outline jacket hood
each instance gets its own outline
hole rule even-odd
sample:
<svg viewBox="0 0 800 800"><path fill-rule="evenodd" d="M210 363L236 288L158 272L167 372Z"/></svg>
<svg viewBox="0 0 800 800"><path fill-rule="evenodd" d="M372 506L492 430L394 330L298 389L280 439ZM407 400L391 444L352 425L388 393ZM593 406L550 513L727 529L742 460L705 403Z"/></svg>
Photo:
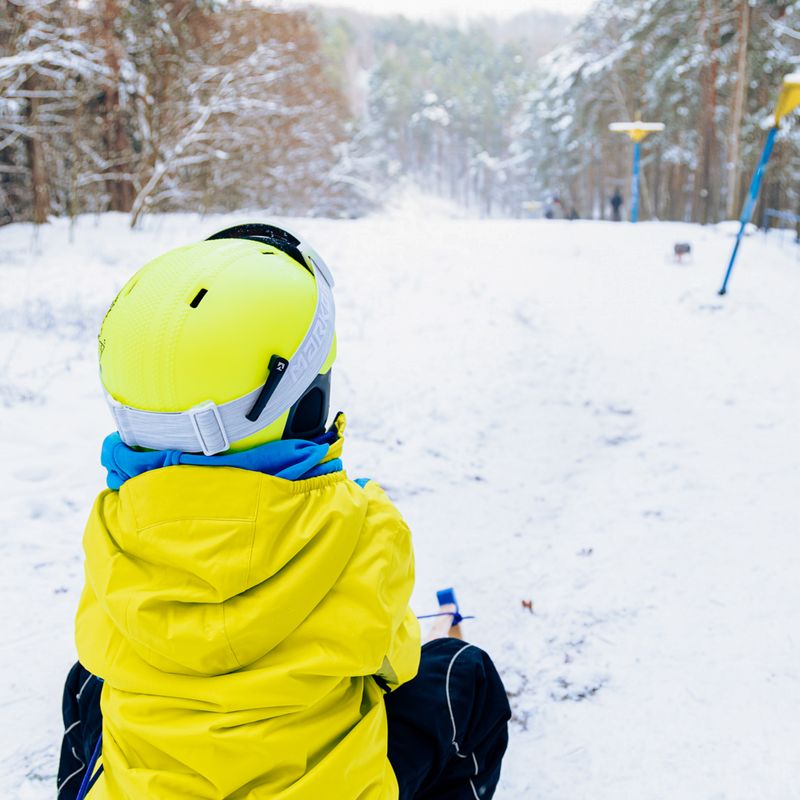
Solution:
<svg viewBox="0 0 800 800"><path fill-rule="evenodd" d="M86 578L98 605L141 659L162 672L192 675L221 675L249 665L264 657L292 633L334 586L354 552L366 513L367 501L360 489L341 472L297 483L241 469L177 466L148 472L123 484L118 494L103 493L86 533ZM320 517L307 498L327 489L334 504L334 512ZM104 655L113 662L113 651Z"/></svg>

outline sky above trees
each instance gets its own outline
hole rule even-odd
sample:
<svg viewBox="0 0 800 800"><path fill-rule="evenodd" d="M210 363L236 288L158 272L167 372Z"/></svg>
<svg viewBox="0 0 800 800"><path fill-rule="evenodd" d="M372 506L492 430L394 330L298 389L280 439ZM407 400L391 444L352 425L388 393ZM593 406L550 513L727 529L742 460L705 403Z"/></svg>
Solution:
<svg viewBox="0 0 800 800"><path fill-rule="evenodd" d="M303 0L279 0L278 6L291 7L314 5L325 7L343 7L376 13L401 14L426 19L440 19L444 17L509 17L525 11L539 10L565 14L583 14L591 7L593 0L496 0L488 6L485 0L403 0L314 0L310 2Z"/></svg>

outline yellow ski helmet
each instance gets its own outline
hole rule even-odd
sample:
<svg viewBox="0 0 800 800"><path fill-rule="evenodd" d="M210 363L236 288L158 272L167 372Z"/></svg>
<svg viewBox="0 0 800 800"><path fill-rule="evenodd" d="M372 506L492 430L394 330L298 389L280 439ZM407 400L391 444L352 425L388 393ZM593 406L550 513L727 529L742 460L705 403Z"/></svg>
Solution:
<svg viewBox="0 0 800 800"><path fill-rule="evenodd" d="M98 337L101 380L121 438L129 446L210 454L241 450L280 438L310 438L324 431L329 408L330 372L336 353L333 279L325 263L307 243L282 228L265 224L245 224L223 230L202 242L174 249L143 266L122 289L106 314Z"/></svg>

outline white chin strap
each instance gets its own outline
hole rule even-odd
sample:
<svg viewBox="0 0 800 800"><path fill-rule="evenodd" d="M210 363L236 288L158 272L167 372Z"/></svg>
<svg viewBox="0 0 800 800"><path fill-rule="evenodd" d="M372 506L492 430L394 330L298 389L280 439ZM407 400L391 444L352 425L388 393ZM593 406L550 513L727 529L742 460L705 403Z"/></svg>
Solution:
<svg viewBox="0 0 800 800"><path fill-rule="evenodd" d="M192 453L202 452L206 455L218 454L228 449L231 443L252 435L270 425L297 402L324 366L333 343L335 327L335 309L332 290L333 280L327 267L317 255L313 260L317 290L317 302L312 323L301 344L289 361L286 372L255 422L246 418L262 392L262 385L243 396L221 405L208 401L182 412L152 412L125 406L105 394L122 440L127 445L159 450L169 449Z"/></svg>

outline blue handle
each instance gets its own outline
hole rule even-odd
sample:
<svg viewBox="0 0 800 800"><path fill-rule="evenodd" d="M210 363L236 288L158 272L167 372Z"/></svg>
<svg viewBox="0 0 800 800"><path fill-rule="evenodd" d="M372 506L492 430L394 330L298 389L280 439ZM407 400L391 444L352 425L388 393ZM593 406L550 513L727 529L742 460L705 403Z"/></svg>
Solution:
<svg viewBox="0 0 800 800"><path fill-rule="evenodd" d="M733 250L719 295L726 295L727 287L738 253L741 242L747 225L750 221L756 204L767 165L770 159L778 130L778 126L773 126L770 130L758 165L752 177L748 195L740 219L740 226Z"/></svg>
<svg viewBox="0 0 800 800"><path fill-rule="evenodd" d="M446 605L455 605L456 610L453 616L452 625L451 627L455 627L463 621L464 617L460 614L459 607L455 594L454 588L450 587L442 590L437 591L437 601L440 607Z"/></svg>

